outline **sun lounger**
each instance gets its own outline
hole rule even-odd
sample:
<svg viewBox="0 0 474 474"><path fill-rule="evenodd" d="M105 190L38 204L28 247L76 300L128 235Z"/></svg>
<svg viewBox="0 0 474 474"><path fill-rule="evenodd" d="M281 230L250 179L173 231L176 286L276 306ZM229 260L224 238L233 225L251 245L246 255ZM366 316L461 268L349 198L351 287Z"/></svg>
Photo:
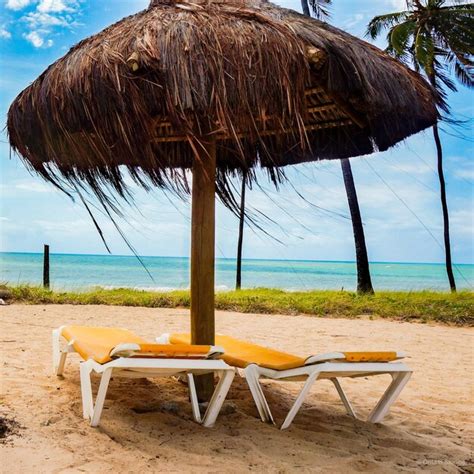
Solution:
<svg viewBox="0 0 474 474"><path fill-rule="evenodd" d="M216 336L216 343L224 349L223 360L238 369L240 375L246 379L262 421L275 423L259 380L261 378L283 381L291 381L306 380L303 386L280 429L288 428L299 410L313 384L318 380L329 379L334 385L348 414L356 419L356 414L338 379L346 377L352 378L388 374L393 378L391 383L369 416L368 421L374 423L381 422L401 392L411 376L412 372L400 359L407 356L402 352L336 352L303 358L225 336ZM161 343L182 344L190 341L189 334L165 334L156 339Z"/></svg>
<svg viewBox="0 0 474 474"><path fill-rule="evenodd" d="M186 344L170 345L151 344L129 331L124 329L71 326L63 326L52 333L54 371L58 376L62 375L68 353L76 352L84 359L80 364L80 376L84 418L90 420L91 426L98 426L111 376L138 378L145 378L163 376L187 376L194 420L207 428L213 425L219 413L235 374L235 370L223 361L216 358L224 353L221 348L213 346L202 346ZM193 375L214 373L220 378L204 416L201 418ZM94 406L91 383L92 372L102 375Z"/></svg>

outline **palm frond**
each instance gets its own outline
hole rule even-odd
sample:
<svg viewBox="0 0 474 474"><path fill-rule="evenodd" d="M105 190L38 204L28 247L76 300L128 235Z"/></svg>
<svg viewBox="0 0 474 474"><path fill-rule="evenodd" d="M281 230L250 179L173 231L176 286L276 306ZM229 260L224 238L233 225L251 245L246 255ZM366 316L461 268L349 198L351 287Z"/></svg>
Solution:
<svg viewBox="0 0 474 474"><path fill-rule="evenodd" d="M443 6L439 8L439 11L443 12L452 12L460 14L473 14L474 12L474 3L469 3L471 4L466 4L447 6Z"/></svg>
<svg viewBox="0 0 474 474"><path fill-rule="evenodd" d="M332 4L332 0L307 0L309 6L313 12L315 18L320 19L327 18L330 16L330 12L329 8Z"/></svg>
<svg viewBox="0 0 474 474"><path fill-rule="evenodd" d="M383 30L388 29L400 23L406 21L410 16L410 12L404 11L374 17L370 22L367 27L366 36L370 37L374 40Z"/></svg>
<svg viewBox="0 0 474 474"><path fill-rule="evenodd" d="M413 65L413 59L412 55L408 50L404 50L399 53L389 44L385 50L388 54L397 59L403 63L409 65ZM415 68L416 71L419 72L419 70Z"/></svg>
<svg viewBox="0 0 474 474"><path fill-rule="evenodd" d="M453 92L457 92L457 88L455 83L451 77L449 73L449 69L446 68L446 65L437 60L433 63L433 72L437 79L436 84L436 88L439 94L442 90L442 85L443 85Z"/></svg>
<svg viewBox="0 0 474 474"><path fill-rule="evenodd" d="M416 23L412 20L408 20L393 27L389 32L389 47L395 52L397 57L401 57L406 51L408 43L409 43L410 37L414 35L416 28Z"/></svg>
<svg viewBox="0 0 474 474"><path fill-rule="evenodd" d="M474 87L474 61L470 57L451 50L445 57L445 62L450 66L452 71L455 75L458 80L464 85L471 88Z"/></svg>
<svg viewBox="0 0 474 474"><path fill-rule="evenodd" d="M454 67L454 71L457 79L465 86L470 88L474 88L474 71L472 67L467 67L461 61L456 61Z"/></svg>
<svg viewBox="0 0 474 474"><path fill-rule="evenodd" d="M434 46L433 39L430 34L428 30L424 28L418 28L415 37L413 53L416 58L418 62L423 68L426 72L427 76L431 75L433 71L434 55L435 48Z"/></svg>

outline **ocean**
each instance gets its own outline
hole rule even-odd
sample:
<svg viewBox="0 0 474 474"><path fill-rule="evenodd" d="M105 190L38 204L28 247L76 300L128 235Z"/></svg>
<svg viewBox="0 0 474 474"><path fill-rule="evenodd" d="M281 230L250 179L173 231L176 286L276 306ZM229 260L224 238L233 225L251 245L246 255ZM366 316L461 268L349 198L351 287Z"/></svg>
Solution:
<svg viewBox="0 0 474 474"><path fill-rule="evenodd" d="M189 259L180 257L142 257L143 261L153 278L149 276L134 256L127 256L52 254L50 258L51 272L51 287L56 290L84 290L98 286L109 288L126 287L130 288L164 290L189 288ZM260 287L277 288L289 290L337 289L355 290L356 286L356 267L354 262L324 261L255 260L246 258L243 262L243 287L248 288ZM443 264L374 262L370 265L374 288L380 290L445 290L449 289ZM0 283L42 285L42 254L26 253L0 253ZM235 259L216 259L216 290L234 289L235 284ZM458 287L472 289L474 285L474 265L470 264L456 265L455 271Z"/></svg>

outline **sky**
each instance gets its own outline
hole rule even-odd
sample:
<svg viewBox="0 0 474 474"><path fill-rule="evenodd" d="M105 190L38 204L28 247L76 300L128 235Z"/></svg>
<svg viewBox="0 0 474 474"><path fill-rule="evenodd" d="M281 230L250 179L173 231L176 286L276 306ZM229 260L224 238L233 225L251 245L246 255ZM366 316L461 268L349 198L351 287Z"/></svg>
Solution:
<svg viewBox="0 0 474 474"><path fill-rule="evenodd" d="M417 262L442 262L444 254L441 213L435 151L431 131L428 130L408 139L391 150L351 160L366 236L370 261ZM262 186L248 191L248 209L266 214L269 219L261 222L268 234L246 226L244 241L244 258L254 258L352 261L356 257L346 196L339 161L328 161L295 166L287 170L289 181L277 191L262 177ZM0 0L0 121L4 126L9 103L51 63L66 53L72 45L123 17L146 7L149 0ZM4 131L0 138L0 251L41 252L44 243L50 244L52 252L102 254L106 251L84 208L28 171L17 156L10 156L7 136ZM128 222L121 221L121 226L140 255L189 256L190 201L179 201L159 190L148 193L132 185L136 207L123 206ZM473 188L474 174L472 121L462 129L441 124L451 225L453 260L458 263L474 263L474 197ZM405 6L405 0L333 0L331 23L361 38L372 16L400 10ZM226 209L218 204L216 256L232 258L236 252L238 222ZM458 92L448 98L457 119L471 119L473 115L473 94L461 85ZM113 254L131 254L112 224L98 216ZM274 3L300 11L299 0L280 0ZM384 37L375 44L384 48ZM296 190L305 196L307 202L298 197Z"/></svg>

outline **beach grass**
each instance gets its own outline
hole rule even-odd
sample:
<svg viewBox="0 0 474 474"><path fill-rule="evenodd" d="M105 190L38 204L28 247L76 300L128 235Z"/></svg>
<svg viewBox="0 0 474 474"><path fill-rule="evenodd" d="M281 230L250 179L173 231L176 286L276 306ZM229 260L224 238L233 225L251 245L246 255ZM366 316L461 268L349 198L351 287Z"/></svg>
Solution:
<svg viewBox="0 0 474 474"><path fill-rule="evenodd" d="M403 321L428 322L435 322L463 326L474 326L474 293L469 291L461 291L455 294L429 291L407 292L382 291L372 295L360 295L347 291L325 291L321 290L298 292L291 292L275 289L256 288L237 291L217 292L216 297L216 309L234 311L245 313L280 314L290 315L303 314L319 317L378 318L386 318ZM82 292L64 292L47 290L40 287L30 286L4 286L9 293L11 302L27 304L55 304L131 306L155 308L187 308L191 305L189 291L177 291L163 292L128 289L110 289L96 288Z"/></svg>

